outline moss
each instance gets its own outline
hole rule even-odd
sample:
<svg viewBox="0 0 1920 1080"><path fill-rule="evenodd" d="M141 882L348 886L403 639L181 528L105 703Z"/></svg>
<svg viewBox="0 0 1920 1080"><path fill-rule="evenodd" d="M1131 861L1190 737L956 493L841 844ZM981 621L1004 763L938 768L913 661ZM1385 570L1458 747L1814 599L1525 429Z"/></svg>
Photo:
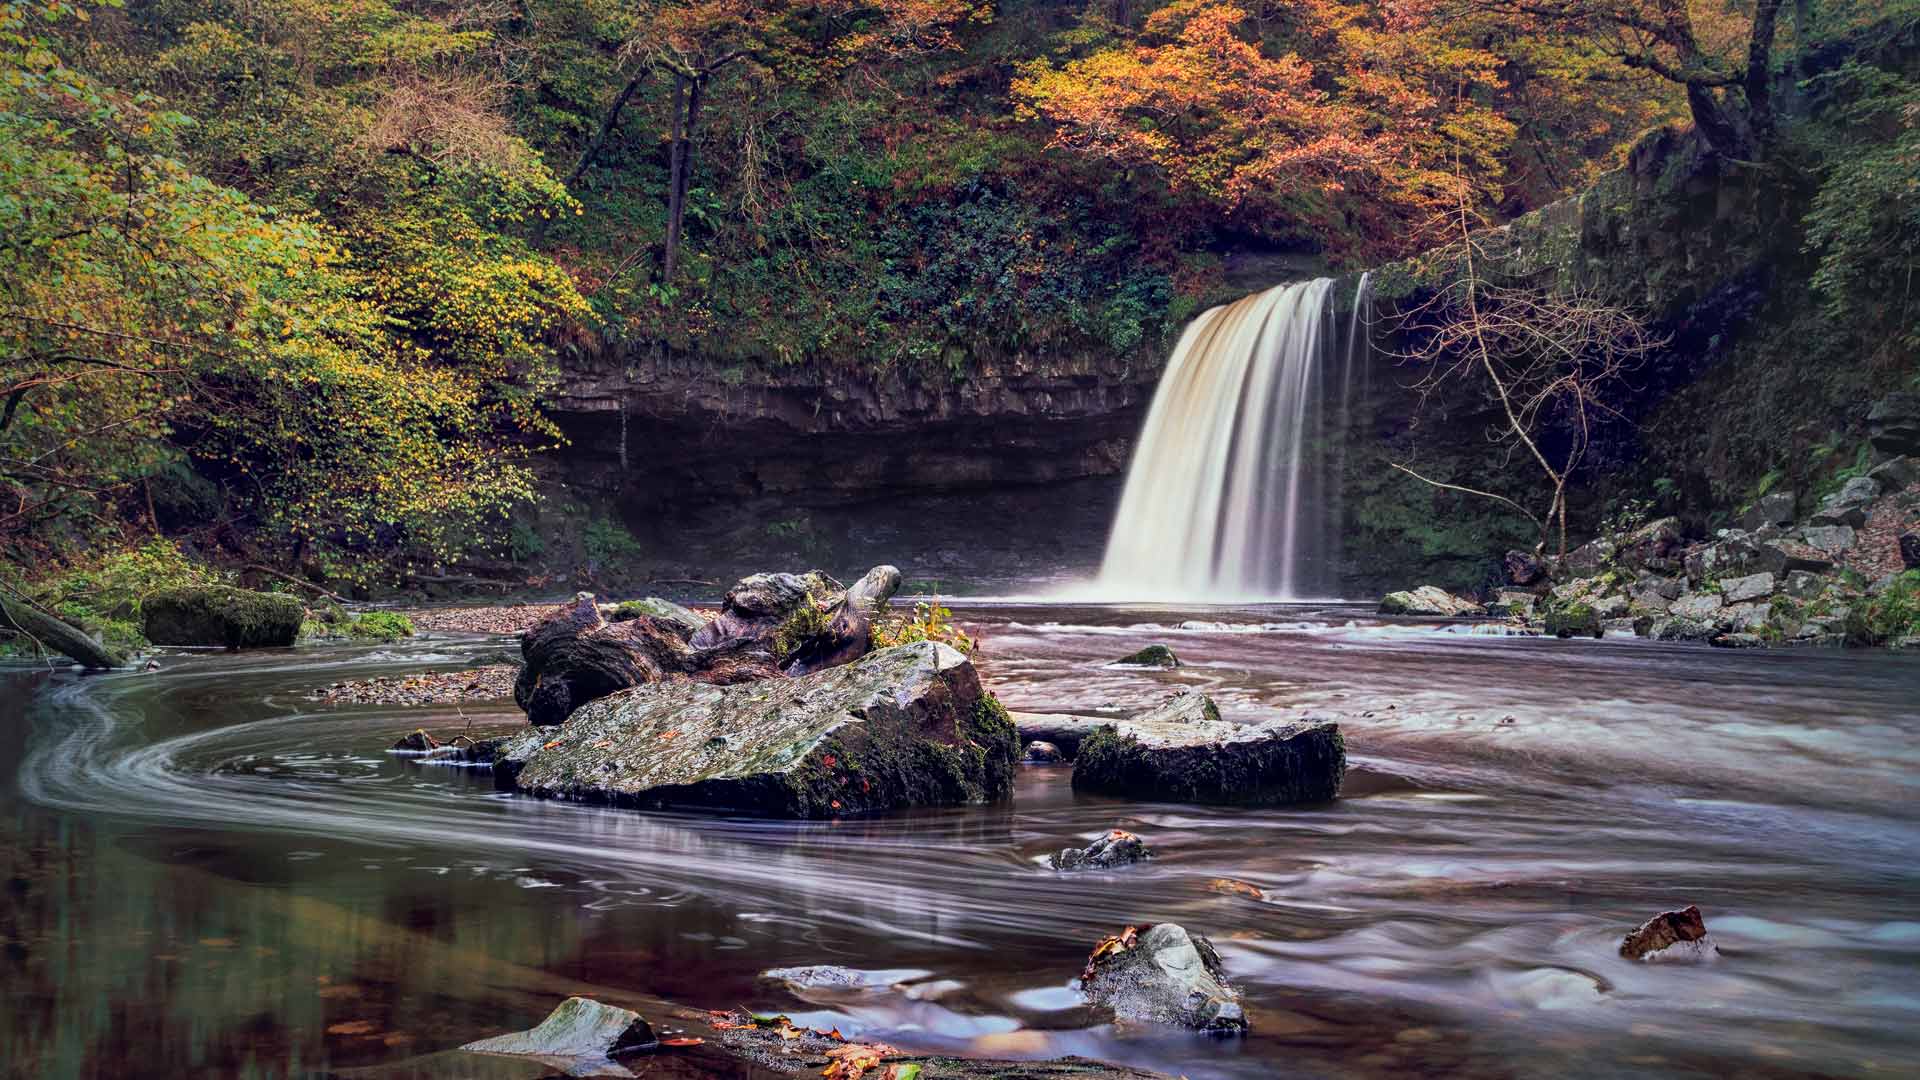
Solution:
<svg viewBox="0 0 1920 1080"><path fill-rule="evenodd" d="M305 607L291 596L219 586L191 586L160 590L147 596L143 603L146 636L157 645L220 645L230 648L288 646L294 642L302 625Z"/></svg>
<svg viewBox="0 0 1920 1080"><path fill-rule="evenodd" d="M1180 662L1171 648L1163 644L1152 644L1115 662L1120 665L1139 667L1169 669L1181 666Z"/></svg>
<svg viewBox="0 0 1920 1080"><path fill-rule="evenodd" d="M415 628L408 617L392 612L367 612L354 617L345 628L347 635L352 638L362 640L392 641L414 636Z"/></svg>
<svg viewBox="0 0 1920 1080"><path fill-rule="evenodd" d="M1920 634L1920 570L1908 570L1896 577L1877 595L1852 605L1846 621L1846 639L1849 644L1867 646L1889 645Z"/></svg>
<svg viewBox="0 0 1920 1080"><path fill-rule="evenodd" d="M810 599L798 604L776 630L773 639L773 650L777 660L784 660L807 642L827 632L829 624L826 614Z"/></svg>
<svg viewBox="0 0 1920 1080"><path fill-rule="evenodd" d="M1550 635L1562 639L1580 636L1603 637L1604 628L1596 610L1590 605L1583 602L1550 605L1545 612L1545 630Z"/></svg>

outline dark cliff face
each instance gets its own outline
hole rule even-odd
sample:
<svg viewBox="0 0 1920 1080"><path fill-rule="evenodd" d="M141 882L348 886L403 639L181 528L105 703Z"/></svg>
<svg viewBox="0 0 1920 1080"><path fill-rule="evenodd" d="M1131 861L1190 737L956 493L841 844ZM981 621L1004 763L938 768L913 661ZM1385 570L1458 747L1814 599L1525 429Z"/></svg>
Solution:
<svg viewBox="0 0 1920 1080"><path fill-rule="evenodd" d="M567 368L555 411L572 444L560 454L575 481L643 505L688 505L782 495L804 504L822 505L910 493L949 492L1047 484L1121 472L1159 373L1158 368L1110 358L1017 358L984 362L961 379L938 373L712 369L695 358L604 355L577 360Z"/></svg>

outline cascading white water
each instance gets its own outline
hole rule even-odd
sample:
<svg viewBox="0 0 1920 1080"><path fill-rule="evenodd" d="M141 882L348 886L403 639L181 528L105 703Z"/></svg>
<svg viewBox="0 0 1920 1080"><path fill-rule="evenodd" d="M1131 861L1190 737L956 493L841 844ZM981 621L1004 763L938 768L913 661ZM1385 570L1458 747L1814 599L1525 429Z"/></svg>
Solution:
<svg viewBox="0 0 1920 1080"><path fill-rule="evenodd" d="M1099 583L1102 594L1115 599L1237 600L1324 597L1334 593L1338 538L1327 476L1339 463L1323 453L1323 368L1338 342L1331 278L1277 287L1201 314L1182 333L1158 388L1138 443L1103 562ZM1339 423L1344 434L1367 279L1362 277L1341 378Z"/></svg>

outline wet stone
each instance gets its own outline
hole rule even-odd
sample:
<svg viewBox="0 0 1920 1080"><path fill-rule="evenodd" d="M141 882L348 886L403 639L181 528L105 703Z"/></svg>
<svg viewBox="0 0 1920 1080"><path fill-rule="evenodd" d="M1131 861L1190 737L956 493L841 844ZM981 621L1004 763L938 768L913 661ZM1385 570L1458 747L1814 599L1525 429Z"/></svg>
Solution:
<svg viewBox="0 0 1920 1080"><path fill-rule="evenodd" d="M1050 857L1049 863L1057 870L1108 869L1132 864L1152 857L1152 853L1141 838L1127 830L1114 829L1084 848L1067 848Z"/></svg>
<svg viewBox="0 0 1920 1080"><path fill-rule="evenodd" d="M1329 800L1336 797L1345 768L1344 742L1337 724L1323 720L1242 725L1223 720L1213 702L1201 693L1181 693L1150 712L1105 726L1084 739L1076 752L1073 785L1076 790L1144 799L1220 804L1262 805Z"/></svg>
<svg viewBox="0 0 1920 1080"><path fill-rule="evenodd" d="M1629 959L1651 962L1696 962L1713 959L1719 952L1708 935L1700 908L1691 905L1687 908L1659 913L1624 938L1619 949L1620 955Z"/></svg>
<svg viewBox="0 0 1920 1080"><path fill-rule="evenodd" d="M1237 992L1227 984L1219 955L1207 937L1191 933L1172 922L1130 928L1097 944L1082 975L1082 989L1092 1003L1110 1008L1120 1020L1177 1025L1219 1035L1244 1034L1249 1024Z"/></svg>
<svg viewBox="0 0 1920 1080"><path fill-rule="evenodd" d="M1163 669L1172 669L1182 665L1171 648L1163 644L1152 644L1115 662L1115 666Z"/></svg>
<svg viewBox="0 0 1920 1080"><path fill-rule="evenodd" d="M1027 743L1024 752L1024 761L1037 764L1057 764L1065 760L1060 748L1053 743L1041 740L1035 740Z"/></svg>
<svg viewBox="0 0 1920 1080"><path fill-rule="evenodd" d="M658 1043L648 1022L636 1012L603 1004L588 998L572 997L558 1006L537 1026L528 1030L475 1041L464 1045L463 1050L486 1053L574 1058L598 1058L650 1048Z"/></svg>

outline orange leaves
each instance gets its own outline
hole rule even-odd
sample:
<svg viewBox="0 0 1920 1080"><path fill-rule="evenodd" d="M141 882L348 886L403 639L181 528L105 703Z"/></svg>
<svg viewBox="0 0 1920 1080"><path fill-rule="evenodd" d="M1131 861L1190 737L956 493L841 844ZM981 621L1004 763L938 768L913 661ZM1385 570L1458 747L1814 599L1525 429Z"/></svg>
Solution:
<svg viewBox="0 0 1920 1080"><path fill-rule="evenodd" d="M683 733L678 729L673 729L661 733L657 738L661 742L669 742L679 737Z"/></svg>
<svg viewBox="0 0 1920 1080"><path fill-rule="evenodd" d="M1099 964L1107 958L1124 952L1134 947L1140 932L1150 928L1152 924L1128 925L1120 934L1105 936L1097 943L1084 968L1081 977L1083 982L1091 981L1095 976Z"/></svg>
<svg viewBox="0 0 1920 1080"><path fill-rule="evenodd" d="M821 1075L832 1080L860 1080L881 1066L884 1058L898 1054L896 1049L885 1044L850 1044L827 1053L830 1063Z"/></svg>

